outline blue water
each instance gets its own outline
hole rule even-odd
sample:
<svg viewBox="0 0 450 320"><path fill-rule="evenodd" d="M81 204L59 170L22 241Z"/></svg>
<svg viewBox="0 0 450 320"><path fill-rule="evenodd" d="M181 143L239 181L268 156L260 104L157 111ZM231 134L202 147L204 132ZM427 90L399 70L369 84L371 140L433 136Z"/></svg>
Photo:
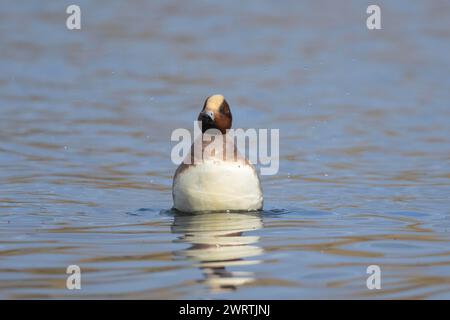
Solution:
<svg viewBox="0 0 450 320"><path fill-rule="evenodd" d="M368 31L366 25L368 1L288 1L282 4L275 1L216 2L212 1L148 1L124 2L76 1L82 12L82 30L67 31L65 9L71 3L63 1L1 1L0 12L0 298L126 298L167 299L374 298L450 298L450 54L450 4L446 1L378 1L382 11L382 30ZM257 214L180 215L172 211L171 184L176 165L170 161L171 133L175 128L191 129L206 96L216 93L224 93L231 106L235 128L280 128L280 169L278 175L262 177L266 210ZM82 290L66 290L66 268L73 263L82 269ZM367 266L380 265L382 289L367 290Z"/></svg>

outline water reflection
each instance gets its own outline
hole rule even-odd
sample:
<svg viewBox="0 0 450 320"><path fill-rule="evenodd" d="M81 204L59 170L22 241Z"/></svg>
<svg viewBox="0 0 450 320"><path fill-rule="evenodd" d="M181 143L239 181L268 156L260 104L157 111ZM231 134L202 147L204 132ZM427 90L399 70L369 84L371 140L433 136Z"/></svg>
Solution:
<svg viewBox="0 0 450 320"><path fill-rule="evenodd" d="M260 261L252 258L261 254L264 250L258 246L259 236L249 235L245 232L263 228L261 215L254 213L208 213L191 215L183 214L176 214L171 229L172 233L181 234L176 241L190 244L189 248L173 253L177 258L193 260L203 273L204 279L200 281L206 284L212 292L234 291L240 286L254 281L254 272L242 271L231 271L230 268L259 263Z"/></svg>

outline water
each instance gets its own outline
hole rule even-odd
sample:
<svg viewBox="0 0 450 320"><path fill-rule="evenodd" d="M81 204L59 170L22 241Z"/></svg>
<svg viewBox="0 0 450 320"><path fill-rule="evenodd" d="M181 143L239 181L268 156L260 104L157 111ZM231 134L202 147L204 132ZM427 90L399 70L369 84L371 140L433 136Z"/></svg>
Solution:
<svg viewBox="0 0 450 320"><path fill-rule="evenodd" d="M77 1L82 11L82 31L70 31L65 28L66 1L1 1L0 20L0 298L132 298L167 299L374 298L450 298L450 78L450 4L446 1L377 1L382 9L382 31L368 31L365 26L367 1L288 2L281 7L276 1L245 1L238 4L203 1L99 2ZM191 128L206 96L222 92L231 104L236 128L280 128L280 173L263 177L266 210L257 214L180 215L171 211L171 180L176 167L170 160L170 134L174 128ZM82 290L66 290L66 268L73 263L82 269ZM368 265L379 265L382 272L382 290L367 290Z"/></svg>

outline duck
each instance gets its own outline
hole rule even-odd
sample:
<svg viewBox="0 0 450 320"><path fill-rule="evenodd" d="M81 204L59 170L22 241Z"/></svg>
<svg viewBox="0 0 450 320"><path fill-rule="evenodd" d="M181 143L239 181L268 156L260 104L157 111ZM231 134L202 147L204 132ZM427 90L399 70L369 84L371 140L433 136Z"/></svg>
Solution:
<svg viewBox="0 0 450 320"><path fill-rule="evenodd" d="M173 208L182 212L221 212L258 211L262 210L264 201L260 178L254 165L240 153L234 141L229 135L229 130L232 126L232 115L230 107L223 95L215 94L206 98L203 107L198 116L197 120L202 133L192 145L190 153L178 167L175 172L172 185ZM221 143L222 153L220 149L211 151L211 142L217 140ZM201 152L195 152L195 145L201 146Z"/></svg>

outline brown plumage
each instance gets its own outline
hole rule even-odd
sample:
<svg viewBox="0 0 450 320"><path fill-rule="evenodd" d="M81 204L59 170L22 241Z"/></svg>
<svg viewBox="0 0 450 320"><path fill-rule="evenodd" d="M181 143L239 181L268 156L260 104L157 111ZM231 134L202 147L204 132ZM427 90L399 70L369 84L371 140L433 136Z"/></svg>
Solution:
<svg viewBox="0 0 450 320"><path fill-rule="evenodd" d="M198 117L198 121L202 122L202 131L203 133L209 129L217 129L223 134L225 134L227 129L230 129L232 125L232 116L230 108L225 98L221 95L212 95L206 99L203 108Z"/></svg>

